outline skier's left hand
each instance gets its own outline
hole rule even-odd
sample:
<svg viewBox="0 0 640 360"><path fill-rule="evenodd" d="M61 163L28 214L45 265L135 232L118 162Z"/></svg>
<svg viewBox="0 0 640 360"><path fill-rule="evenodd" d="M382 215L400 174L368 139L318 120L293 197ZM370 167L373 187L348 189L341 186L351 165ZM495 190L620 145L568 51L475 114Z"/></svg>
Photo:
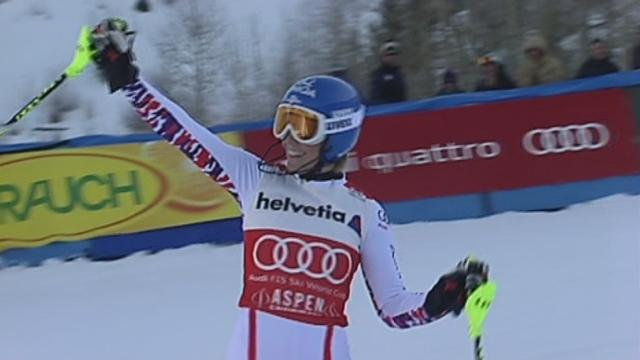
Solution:
<svg viewBox="0 0 640 360"><path fill-rule="evenodd" d="M468 257L461 261L460 261L456 267L456 270L465 274L465 289L468 295L481 285L488 281L489 265L473 257Z"/></svg>
<svg viewBox="0 0 640 360"><path fill-rule="evenodd" d="M454 270L440 277L437 282L428 293L425 302L424 307L430 317L442 317L451 311L456 317L461 313L464 308L468 295L472 292L479 286L488 281L488 265L481 261L471 257L468 257L459 262Z"/></svg>

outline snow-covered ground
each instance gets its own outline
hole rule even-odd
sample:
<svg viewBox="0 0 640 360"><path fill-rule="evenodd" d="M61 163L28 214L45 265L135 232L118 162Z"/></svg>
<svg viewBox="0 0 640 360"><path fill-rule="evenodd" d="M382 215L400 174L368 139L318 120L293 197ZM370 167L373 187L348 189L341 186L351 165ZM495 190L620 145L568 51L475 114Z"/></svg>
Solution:
<svg viewBox="0 0 640 360"><path fill-rule="evenodd" d="M492 275L499 284L499 293L486 325L485 346L488 360L508 359L581 360L638 360L640 354L640 197L615 196L555 213L509 213L482 219L397 226L398 256L407 284L415 290L431 286L438 274L451 268L458 259L472 253L490 262ZM240 290L241 272L241 246L219 247L199 245L152 255L139 254L114 262L94 263L82 260L66 263L52 261L39 268L10 268L0 271L0 359L15 360L63 359L67 360L162 359L223 359L236 316L235 305ZM358 278L349 308L351 319L351 346L354 359L472 359L472 349L466 334L466 319L447 318L425 327L404 331L388 329L376 318L361 278Z"/></svg>

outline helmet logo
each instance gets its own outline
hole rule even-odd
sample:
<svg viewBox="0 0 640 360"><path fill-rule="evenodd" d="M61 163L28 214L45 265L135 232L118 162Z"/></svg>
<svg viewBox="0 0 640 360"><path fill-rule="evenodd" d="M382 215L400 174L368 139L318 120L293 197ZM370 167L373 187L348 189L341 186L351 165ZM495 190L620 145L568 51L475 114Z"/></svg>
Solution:
<svg viewBox="0 0 640 360"><path fill-rule="evenodd" d="M316 92L315 85L316 79L312 78L308 78L297 82L291 89L289 99L293 95L297 93L307 96L307 97L316 98Z"/></svg>
<svg viewBox="0 0 640 360"><path fill-rule="evenodd" d="M353 119L349 118L343 118L345 119L340 119L336 121L332 121L327 123L327 129L325 129L329 132L338 132L344 129L353 127Z"/></svg>
<svg viewBox="0 0 640 360"><path fill-rule="evenodd" d="M286 101L289 103L294 104L299 104L303 102L296 96L297 95L291 94L287 97Z"/></svg>

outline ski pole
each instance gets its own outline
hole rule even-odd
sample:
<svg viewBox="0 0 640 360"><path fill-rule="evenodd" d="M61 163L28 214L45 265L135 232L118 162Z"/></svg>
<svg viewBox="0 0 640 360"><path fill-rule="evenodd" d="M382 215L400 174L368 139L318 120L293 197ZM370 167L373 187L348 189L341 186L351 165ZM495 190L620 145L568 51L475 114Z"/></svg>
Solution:
<svg viewBox="0 0 640 360"><path fill-rule="evenodd" d="M92 61L93 57L91 31L88 26L83 27L78 41L75 55L72 62L59 77L46 88L37 96L30 101L17 112L6 122L0 126L0 136L7 132L16 123L22 120L30 113L45 99L69 78L73 78L80 75Z"/></svg>
<svg viewBox="0 0 640 360"><path fill-rule="evenodd" d="M0 127L0 135L4 134L10 129L12 125L18 122L27 116L31 112L48 96L64 82L68 77L66 73L64 73L46 88L42 93L35 97L15 114L5 123Z"/></svg>
<svg viewBox="0 0 640 360"><path fill-rule="evenodd" d="M474 348L474 359L477 360L486 360L485 359L481 342L484 328L484 323L497 292L497 285L494 281L490 281L481 285L470 294L466 302L465 307L469 323L470 338L473 340Z"/></svg>

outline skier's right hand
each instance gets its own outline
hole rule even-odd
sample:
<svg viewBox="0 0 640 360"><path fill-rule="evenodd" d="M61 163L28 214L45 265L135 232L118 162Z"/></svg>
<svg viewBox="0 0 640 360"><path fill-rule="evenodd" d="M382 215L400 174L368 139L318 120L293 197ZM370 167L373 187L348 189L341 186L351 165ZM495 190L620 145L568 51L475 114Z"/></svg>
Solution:
<svg viewBox="0 0 640 360"><path fill-rule="evenodd" d="M109 84L109 88L112 93L127 85L136 82L138 75L138 69L133 63L135 59L132 50L135 32L129 30L129 26L124 20L117 18L109 18L100 22L92 31L92 43L94 50L94 61Z"/></svg>

